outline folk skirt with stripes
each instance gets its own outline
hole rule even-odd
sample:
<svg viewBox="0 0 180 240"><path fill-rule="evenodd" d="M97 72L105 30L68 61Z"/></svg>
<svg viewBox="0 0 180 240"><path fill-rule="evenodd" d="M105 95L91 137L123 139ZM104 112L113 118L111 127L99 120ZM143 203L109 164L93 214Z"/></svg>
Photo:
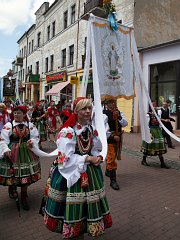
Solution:
<svg viewBox="0 0 180 240"><path fill-rule="evenodd" d="M17 142L9 145L10 150L11 148L12 155L11 159L5 158L5 157L1 159L0 164L0 185L10 186L11 185L21 186L25 185L29 185L37 181L41 178L41 170L39 157L36 156L31 150L27 148L26 143L17 143Z"/></svg>
<svg viewBox="0 0 180 240"><path fill-rule="evenodd" d="M52 174L48 180L48 190L46 187L46 192L47 196L45 208L44 221L45 225L52 231L62 233L64 238L71 238L76 237L81 234L87 232L93 237L102 235L107 227L111 227L112 223L112 219L110 213L108 204L104 188L102 171L100 166L96 166L89 164L86 172L88 176L88 182L89 184L87 188L82 188L80 183L80 179L71 187L67 189L67 183L65 178L60 174L58 170L58 166L54 167Z"/></svg>
<svg viewBox="0 0 180 240"><path fill-rule="evenodd" d="M161 128L157 127L151 127L150 130L152 141L151 143L148 143L144 141L142 143L141 150L145 155L152 156L161 155L166 153L167 151L164 141Z"/></svg>

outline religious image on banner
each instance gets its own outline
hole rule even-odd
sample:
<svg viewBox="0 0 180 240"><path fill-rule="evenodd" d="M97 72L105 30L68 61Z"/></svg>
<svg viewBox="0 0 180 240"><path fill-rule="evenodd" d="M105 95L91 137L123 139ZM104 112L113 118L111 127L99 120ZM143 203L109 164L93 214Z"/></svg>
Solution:
<svg viewBox="0 0 180 240"><path fill-rule="evenodd" d="M131 29L120 25L117 31L112 31L106 23L101 20L97 19L93 26L92 30L94 38L95 56L98 68L98 76L100 88L100 94L102 98L113 97L117 98L122 97L129 99L134 97L134 85L133 64L131 48Z"/></svg>
<svg viewBox="0 0 180 240"><path fill-rule="evenodd" d="M3 89L3 96L14 96L15 94L15 81L11 79L7 78L4 78Z"/></svg>

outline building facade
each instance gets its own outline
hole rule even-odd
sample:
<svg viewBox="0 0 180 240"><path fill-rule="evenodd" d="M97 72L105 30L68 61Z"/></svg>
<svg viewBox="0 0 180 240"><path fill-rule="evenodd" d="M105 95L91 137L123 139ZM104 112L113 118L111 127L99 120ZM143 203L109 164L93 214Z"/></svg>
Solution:
<svg viewBox="0 0 180 240"><path fill-rule="evenodd" d="M61 0L56 0L50 7L48 2L44 2L36 12L36 21L24 34L18 41L19 47L19 54L15 62L18 67L18 76L20 83L23 99L27 99L35 101L42 99L52 99L57 102L63 98L74 99L78 94L82 78L86 48L88 14L91 12L100 17L105 17L103 9L103 0L87 0L89 1L71 0L67 1ZM178 0L154 0L150 1L138 0L114 0L117 12L117 21L122 24L130 27L134 27L135 36L140 55L145 83L149 90L151 99L156 100L159 107L163 98L172 102L171 111L176 120L175 128L180 128L180 119L179 76L180 69L179 66L180 57L179 50L180 28L180 16L178 12L180 3ZM139 131L139 122L137 98L128 101L122 99L118 100L121 111L123 111L127 117L129 124L127 131ZM88 87L88 94L93 94L92 87L92 79L91 75L92 69L90 69L90 77ZM72 78L78 77L76 84L70 84ZM145 104L148 111L148 104L145 100Z"/></svg>

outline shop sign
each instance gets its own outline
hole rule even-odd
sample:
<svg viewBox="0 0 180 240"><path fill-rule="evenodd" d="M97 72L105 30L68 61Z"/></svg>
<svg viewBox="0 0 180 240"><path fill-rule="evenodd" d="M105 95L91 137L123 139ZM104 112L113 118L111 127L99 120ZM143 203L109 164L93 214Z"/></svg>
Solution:
<svg viewBox="0 0 180 240"><path fill-rule="evenodd" d="M49 83L62 81L66 81L66 72L61 72L57 73L46 75L46 82Z"/></svg>
<svg viewBox="0 0 180 240"><path fill-rule="evenodd" d="M78 84L78 77L74 76L70 76L70 84Z"/></svg>

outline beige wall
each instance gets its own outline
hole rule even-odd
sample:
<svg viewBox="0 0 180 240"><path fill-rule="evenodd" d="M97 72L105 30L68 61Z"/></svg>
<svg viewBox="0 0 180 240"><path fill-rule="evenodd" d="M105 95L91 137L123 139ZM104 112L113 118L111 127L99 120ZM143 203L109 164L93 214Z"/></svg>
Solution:
<svg viewBox="0 0 180 240"><path fill-rule="evenodd" d="M146 47L178 39L180 38L180 0L153 0L149 1L141 0L135 0L134 22L135 36L137 42L137 46L141 48L142 47Z"/></svg>

